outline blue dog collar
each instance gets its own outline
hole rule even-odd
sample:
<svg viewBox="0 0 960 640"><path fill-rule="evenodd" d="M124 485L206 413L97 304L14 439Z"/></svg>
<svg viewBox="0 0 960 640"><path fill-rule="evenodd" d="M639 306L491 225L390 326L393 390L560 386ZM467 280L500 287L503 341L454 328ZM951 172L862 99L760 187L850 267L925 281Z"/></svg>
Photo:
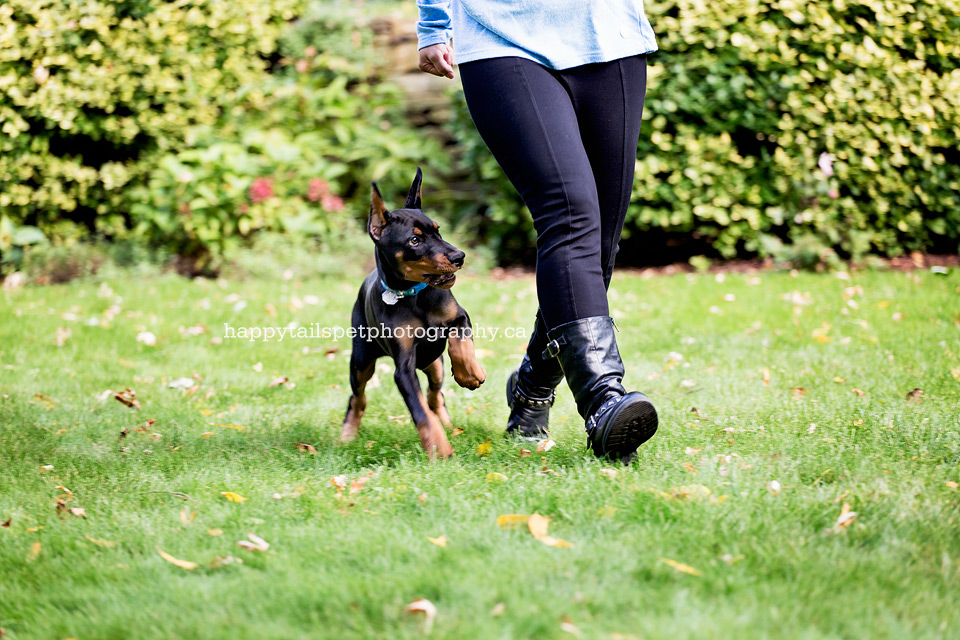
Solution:
<svg viewBox="0 0 960 640"><path fill-rule="evenodd" d="M427 283L420 283L406 290L396 290L389 287L387 285L383 279L381 279L381 284L384 290L382 294L382 298L385 303L389 305L393 305L401 298L414 296L427 287Z"/></svg>

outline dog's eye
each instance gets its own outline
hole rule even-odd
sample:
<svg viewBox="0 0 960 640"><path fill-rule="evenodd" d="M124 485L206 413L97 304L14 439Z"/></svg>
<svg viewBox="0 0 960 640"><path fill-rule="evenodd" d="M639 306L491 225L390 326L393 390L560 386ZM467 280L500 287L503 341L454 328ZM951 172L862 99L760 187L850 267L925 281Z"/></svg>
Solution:
<svg viewBox="0 0 960 640"><path fill-rule="evenodd" d="M415 246L419 245L421 241L419 237L415 236L413 236L408 240L408 244L411 246Z"/></svg>

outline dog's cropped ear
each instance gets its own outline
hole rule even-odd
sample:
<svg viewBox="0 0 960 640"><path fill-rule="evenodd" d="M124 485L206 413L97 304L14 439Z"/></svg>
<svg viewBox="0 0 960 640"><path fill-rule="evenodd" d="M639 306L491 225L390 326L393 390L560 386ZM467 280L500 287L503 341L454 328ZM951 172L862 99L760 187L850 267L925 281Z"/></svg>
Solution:
<svg viewBox="0 0 960 640"><path fill-rule="evenodd" d="M422 209L421 198L421 193L422 171L418 166L416 174L406 201L404 205L405 209Z"/></svg>
<svg viewBox="0 0 960 640"><path fill-rule="evenodd" d="M371 182L372 189L371 198L371 207L368 225L368 231L371 237L375 240L379 240L382 236L383 231L389 222L388 216L388 212L383 202L382 197L375 182Z"/></svg>

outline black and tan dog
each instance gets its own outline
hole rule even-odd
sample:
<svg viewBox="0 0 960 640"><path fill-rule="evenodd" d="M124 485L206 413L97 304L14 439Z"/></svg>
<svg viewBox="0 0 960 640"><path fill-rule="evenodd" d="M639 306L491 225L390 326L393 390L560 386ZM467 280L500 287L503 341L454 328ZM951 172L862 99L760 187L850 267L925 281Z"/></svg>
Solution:
<svg viewBox="0 0 960 640"><path fill-rule="evenodd" d="M441 389L444 371L442 352L448 344L454 378L460 386L475 390L485 381L486 373L475 358L470 318L450 291L466 254L441 238L437 224L422 213L420 191L422 174L419 168L403 208L391 212L386 209L376 183L372 183L371 211L368 223L368 232L376 247L376 269L364 280L352 313L353 340L350 367L351 395L342 427L341 440L348 441L356 437L366 405L365 387L375 370L376 359L387 354L395 361L395 381L416 425L423 448L431 456L446 457L454 453L443 427L451 425ZM419 368L428 377L428 391L425 398L416 372Z"/></svg>

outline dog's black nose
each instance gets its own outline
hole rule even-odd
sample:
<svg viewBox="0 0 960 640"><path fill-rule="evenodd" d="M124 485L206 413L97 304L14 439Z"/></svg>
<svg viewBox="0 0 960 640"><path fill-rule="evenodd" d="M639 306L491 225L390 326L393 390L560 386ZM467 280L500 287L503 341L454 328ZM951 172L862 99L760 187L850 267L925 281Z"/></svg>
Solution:
<svg viewBox="0 0 960 640"><path fill-rule="evenodd" d="M458 268L463 266L465 255L464 251L457 251L449 255L448 258L450 262L458 267Z"/></svg>

